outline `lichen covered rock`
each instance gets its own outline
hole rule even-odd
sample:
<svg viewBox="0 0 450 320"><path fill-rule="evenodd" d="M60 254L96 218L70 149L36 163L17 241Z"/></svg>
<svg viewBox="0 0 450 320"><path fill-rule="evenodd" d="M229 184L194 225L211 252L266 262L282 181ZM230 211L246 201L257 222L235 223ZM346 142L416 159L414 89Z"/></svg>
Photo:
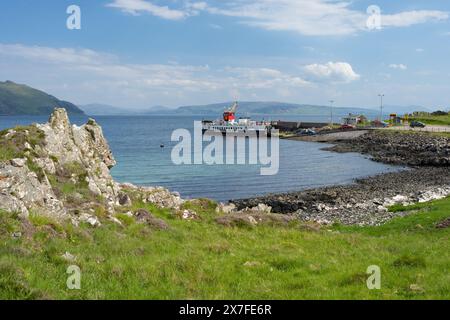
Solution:
<svg viewBox="0 0 450 320"><path fill-rule="evenodd" d="M170 209L179 210L184 201L177 192L171 192L165 188L161 187L154 187L136 186L132 184L128 183L118 184L118 188L122 191L135 194L136 201L137 200L144 203L150 203L155 205L161 208L166 208Z"/></svg>
<svg viewBox="0 0 450 320"><path fill-rule="evenodd" d="M74 211L83 211L93 202L101 202L109 212L114 212L114 208L119 202L119 194L120 190L110 174L109 169L115 165L115 160L100 127L94 120L90 120L83 126L71 125L65 109L55 109L48 122L44 124L36 124L26 127L20 127L3 132L0 142L1 151L5 154L9 154L14 158L10 159L4 154L0 162L0 209L12 212L18 212L25 216L32 212L36 214L43 214L59 218L68 218L68 214ZM90 212L78 212L80 221Z"/></svg>
<svg viewBox="0 0 450 320"><path fill-rule="evenodd" d="M18 212L24 216L28 216L30 210L36 213L40 213L44 214L48 213L60 217L65 215L66 211L61 201L57 199L49 182L47 179L39 180L37 174L33 172L25 165L17 166L18 160L14 159L11 164L5 163L0 163L0 209L12 212ZM24 161L20 161L21 165Z"/></svg>
<svg viewBox="0 0 450 320"><path fill-rule="evenodd" d="M51 167L50 162L56 163L55 166L63 166L75 163L81 164L83 168L86 168L88 186L89 190L95 194L103 196L112 207L117 201L118 190L109 171L116 163L108 144L103 135L102 129L94 120L90 119L85 125L81 126L71 125L66 112L64 109L55 109L47 124L36 124L37 128L41 130L45 133L45 147L41 148L40 155L41 160L36 163L42 165L42 169L46 170Z"/></svg>

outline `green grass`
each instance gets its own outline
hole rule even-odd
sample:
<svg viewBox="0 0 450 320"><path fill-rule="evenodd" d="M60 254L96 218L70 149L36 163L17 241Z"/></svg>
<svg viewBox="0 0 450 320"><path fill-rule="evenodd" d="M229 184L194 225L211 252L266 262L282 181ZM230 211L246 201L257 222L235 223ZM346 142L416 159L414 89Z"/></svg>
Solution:
<svg viewBox="0 0 450 320"><path fill-rule="evenodd" d="M450 125L450 114L446 115L436 116L432 116L434 115L415 117L414 117L409 120L414 120L422 122L427 124L434 125Z"/></svg>
<svg viewBox="0 0 450 320"><path fill-rule="evenodd" d="M31 152L27 156L34 156L31 151L26 149L25 144L29 143L32 148L38 145L42 146L45 142L45 136L43 132L39 129L33 126L18 126L10 130L14 130L14 133L8 135L8 130L0 131L0 162L10 160L16 158L23 158L26 156L26 152L29 151Z"/></svg>
<svg viewBox="0 0 450 320"><path fill-rule="evenodd" d="M54 221L32 216L33 231L30 236L14 240L10 233L23 229L16 215L0 214L1 231L0 236L0 298L61 299L320 299L450 299L450 229L435 229L436 223L450 216L450 198L414 207L418 212L406 217L395 219L381 227L361 227L335 226L318 230L305 228L298 224L282 227L259 226L254 228L225 228L214 221L214 204L207 201L188 203L184 207L199 211L202 219L194 221L183 221L177 218L167 209L161 209L149 204L136 203L131 209L144 208L171 225L168 230L160 231L128 220L123 227L104 219L102 228L93 228L83 225L79 228L64 224L56 226ZM369 265L379 265L382 273L381 290L368 290L366 286L366 270ZM68 290L66 268L74 263L82 269L81 290ZM76 256L76 262L68 262L61 258L66 251Z"/></svg>
<svg viewBox="0 0 450 320"><path fill-rule="evenodd" d="M402 135L420 135L434 137L439 137L450 138L450 132L439 132L419 131L415 131L414 129L408 130L396 130L395 127L392 127L388 129L378 129L377 132L381 134Z"/></svg>

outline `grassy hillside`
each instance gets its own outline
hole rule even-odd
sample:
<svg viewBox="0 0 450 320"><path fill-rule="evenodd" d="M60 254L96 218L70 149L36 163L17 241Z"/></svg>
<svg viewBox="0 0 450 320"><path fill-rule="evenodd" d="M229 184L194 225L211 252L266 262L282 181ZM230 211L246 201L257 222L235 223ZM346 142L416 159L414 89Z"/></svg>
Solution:
<svg viewBox="0 0 450 320"><path fill-rule="evenodd" d="M53 96L49 95L44 92L34 89L28 86L14 83L10 81L0 82L0 115L35 115L44 114L46 115L51 113L55 107L64 107L70 113L81 114L84 112L73 104L69 102L59 100Z"/></svg>
<svg viewBox="0 0 450 320"><path fill-rule="evenodd" d="M215 222L214 204L206 200L185 205L198 211L203 219L196 221L185 221L174 217L171 213L148 204L138 203L131 209L145 208L169 224L169 230L157 230L147 225L138 224L124 215L118 215L125 227L108 221L98 213L103 221L103 227L94 229L83 224L79 229L67 224L60 224L47 218L31 216L30 223L23 223L14 214L0 213L0 299L30 298L95 299L300 299L308 298L381 299L450 299L450 276L448 272L450 265L450 198L414 207L415 213L407 217L399 218L379 227L318 227L314 225L295 223L282 226L259 225L254 227L239 222L233 227L226 227ZM366 286L366 268L371 265L378 265L382 271L381 290L368 290ZM66 289L67 266L77 264L82 270L81 290ZM75 257L73 262L66 261L62 256L67 251ZM397 207L392 210L406 210Z"/></svg>

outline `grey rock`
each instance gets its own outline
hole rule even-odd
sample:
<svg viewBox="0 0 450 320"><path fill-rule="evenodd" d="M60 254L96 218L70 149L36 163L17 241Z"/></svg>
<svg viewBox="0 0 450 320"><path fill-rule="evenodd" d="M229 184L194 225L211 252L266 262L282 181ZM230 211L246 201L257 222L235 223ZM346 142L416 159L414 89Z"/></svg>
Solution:
<svg viewBox="0 0 450 320"><path fill-rule="evenodd" d="M173 193L166 189L162 187L139 187L129 183L119 185L120 188L126 190L133 191L136 193L140 194L144 203L150 203L154 204L159 207L172 209L179 210L181 206L185 201L180 197L178 193Z"/></svg>
<svg viewBox="0 0 450 320"><path fill-rule="evenodd" d="M186 209L182 211L181 214L182 219L187 220L192 220L199 219L199 217L196 212L192 211L194 210L188 210Z"/></svg>
<svg viewBox="0 0 450 320"><path fill-rule="evenodd" d="M236 211L236 205L233 203L226 204L222 203L218 203L220 204L216 207L216 213L223 213L228 214L234 212L232 211Z"/></svg>
<svg viewBox="0 0 450 320"><path fill-rule="evenodd" d="M20 212L27 217L29 210L39 214L50 214L56 217L61 217L65 215L66 211L62 202L58 200L47 180L40 181L35 173L29 170L27 166L18 167L8 164L0 163L0 197L2 201L0 201L0 208L12 212Z"/></svg>
<svg viewBox="0 0 450 320"><path fill-rule="evenodd" d="M18 239L22 237L22 233L20 232L13 232L12 234L12 238L14 239Z"/></svg>
<svg viewBox="0 0 450 320"><path fill-rule="evenodd" d="M12 159L10 162L12 166L17 167L24 167L26 164L27 159L23 159L19 158L21 159Z"/></svg>
<svg viewBox="0 0 450 320"><path fill-rule="evenodd" d="M138 209L134 214L136 218L136 221L140 223L144 223L156 229L163 230L165 230L169 228L169 226L164 220L157 218L152 214L148 211L144 209Z"/></svg>
<svg viewBox="0 0 450 320"><path fill-rule="evenodd" d="M118 197L118 201L119 205L124 206L129 206L133 203L132 202L130 198L127 194L123 192L119 192Z"/></svg>
<svg viewBox="0 0 450 320"><path fill-rule="evenodd" d="M72 255L71 253L66 251L61 257L65 260L69 262L75 262L77 260L76 256Z"/></svg>

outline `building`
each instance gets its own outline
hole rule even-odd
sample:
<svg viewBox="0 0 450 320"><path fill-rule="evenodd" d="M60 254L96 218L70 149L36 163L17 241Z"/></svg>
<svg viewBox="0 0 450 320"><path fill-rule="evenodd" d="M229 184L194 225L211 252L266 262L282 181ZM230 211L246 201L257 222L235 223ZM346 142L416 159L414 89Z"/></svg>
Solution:
<svg viewBox="0 0 450 320"><path fill-rule="evenodd" d="M343 124L348 125L356 125L362 122L363 122L362 116L360 115L354 115L350 113L348 116L342 118L343 122Z"/></svg>

